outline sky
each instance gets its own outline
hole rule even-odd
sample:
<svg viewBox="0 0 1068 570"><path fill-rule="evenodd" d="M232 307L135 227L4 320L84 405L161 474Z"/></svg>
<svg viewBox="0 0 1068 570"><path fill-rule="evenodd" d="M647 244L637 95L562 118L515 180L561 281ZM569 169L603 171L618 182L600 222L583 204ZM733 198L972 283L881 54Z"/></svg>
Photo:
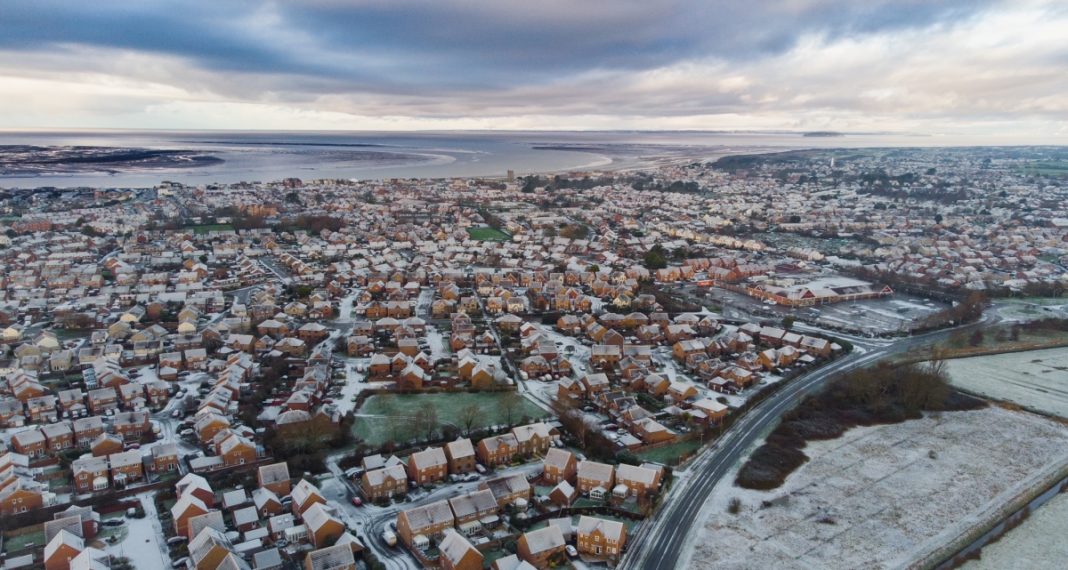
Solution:
<svg viewBox="0 0 1068 570"><path fill-rule="evenodd" d="M231 0L1 0L0 5L0 129L122 128L127 129L425 130L494 129L529 130L824 130L991 136L1038 142L1068 141L1068 2L1061 0L610 0L309 0L288 2Z"/></svg>

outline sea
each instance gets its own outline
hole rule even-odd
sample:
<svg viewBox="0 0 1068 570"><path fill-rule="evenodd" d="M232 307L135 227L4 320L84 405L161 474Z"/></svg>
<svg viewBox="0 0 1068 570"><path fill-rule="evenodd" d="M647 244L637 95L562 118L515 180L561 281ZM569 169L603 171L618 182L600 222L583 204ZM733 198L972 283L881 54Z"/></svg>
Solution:
<svg viewBox="0 0 1068 570"><path fill-rule="evenodd" d="M501 177L512 171L516 176L564 172L632 169L672 162L713 159L729 154L809 148L903 147L924 146L968 146L985 143L962 137L898 134L848 134L837 136L810 136L789 132L627 131L570 132L514 131L406 132L149 131L0 131L0 154L14 146L116 148L186 151L204 154L216 158L198 166L151 166L106 163L40 170L32 173L0 171L0 188L77 187L130 188L154 186L165 180L190 185L281 180L285 178L362 180L404 178Z"/></svg>

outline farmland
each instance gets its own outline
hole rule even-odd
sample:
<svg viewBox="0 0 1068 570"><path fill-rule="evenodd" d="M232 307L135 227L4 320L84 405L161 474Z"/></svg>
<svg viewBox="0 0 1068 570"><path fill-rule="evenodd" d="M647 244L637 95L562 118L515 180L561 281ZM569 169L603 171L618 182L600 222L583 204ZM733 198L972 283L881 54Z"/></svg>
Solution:
<svg viewBox="0 0 1068 570"><path fill-rule="evenodd" d="M381 445L391 440L402 441L426 435L420 433L415 418L420 415L424 406L431 404L437 414L438 426L449 425L463 428L463 410L471 405L477 406L480 412L471 427L476 429L498 424L517 423L524 417L538 420L548 414L528 400L509 392L485 392L479 393L401 394L376 395L369 398L357 413L353 429L356 436L373 446ZM505 402L511 397L515 397L515 405L511 412L511 419Z"/></svg>
<svg viewBox="0 0 1068 570"><path fill-rule="evenodd" d="M839 439L808 443L804 451L812 459L788 477L783 487L772 491L751 491L734 487L728 478L715 489L700 520L688 568L894 568L907 566L989 520L1004 503L1034 486L1040 478L1068 464L1068 428L1041 416L995 407L975 411L938 413L902 423L852 429ZM741 501L737 515L727 512L732 499Z"/></svg>
<svg viewBox="0 0 1068 570"><path fill-rule="evenodd" d="M478 227L474 228L465 228L470 237L475 240L486 241L509 241L512 237L505 232L491 227Z"/></svg>
<svg viewBox="0 0 1068 570"><path fill-rule="evenodd" d="M983 548L980 559L969 561L961 567L966 570L991 570L1007 568L1054 568L1062 565L1064 560L1068 559L1068 541L1064 541L1063 537L1068 530L1068 494L1062 493L1032 513L1028 519L994 543Z"/></svg>
<svg viewBox="0 0 1068 570"><path fill-rule="evenodd" d="M1009 402L1040 412L1068 418L1068 348L1048 349L955 359L945 362L951 383L960 389L995 399Z"/></svg>

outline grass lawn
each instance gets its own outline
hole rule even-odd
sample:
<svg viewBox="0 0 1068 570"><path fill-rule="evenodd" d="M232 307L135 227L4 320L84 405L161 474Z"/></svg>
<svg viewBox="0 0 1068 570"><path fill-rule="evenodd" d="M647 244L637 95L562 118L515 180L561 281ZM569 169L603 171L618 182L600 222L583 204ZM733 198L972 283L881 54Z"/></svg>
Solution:
<svg viewBox="0 0 1068 570"><path fill-rule="evenodd" d="M195 225L187 226L183 229L192 229L195 234L205 234L214 231L234 231L234 227L229 224L203 224L201 225Z"/></svg>
<svg viewBox="0 0 1068 570"><path fill-rule="evenodd" d="M461 414L463 409L472 404L477 405L482 412L472 427L476 429L490 425L507 423L507 412L500 405L507 392L485 392L477 393L401 394L376 395L368 398L358 412L353 428L355 435L374 447L390 441L394 433L400 442L425 435L416 433L414 418L419 414L420 407L429 402L435 409L440 424L454 424L462 429ZM520 396L516 407L512 414L512 421L517 422L524 416L536 419L546 417L547 413L528 400Z"/></svg>
<svg viewBox="0 0 1068 570"><path fill-rule="evenodd" d="M42 547L45 546L45 535L43 525L35 525L12 532L6 532L4 536L4 552L15 552L23 549L29 544Z"/></svg>
<svg viewBox="0 0 1068 570"><path fill-rule="evenodd" d="M637 455L641 460L659 463L666 465L672 466L677 464L681 456L693 452L701 446L700 439L685 440L665 446L638 453Z"/></svg>
<svg viewBox="0 0 1068 570"><path fill-rule="evenodd" d="M470 227L465 229L472 239L484 241L509 241L512 237L505 232L491 227L482 227L472 228Z"/></svg>

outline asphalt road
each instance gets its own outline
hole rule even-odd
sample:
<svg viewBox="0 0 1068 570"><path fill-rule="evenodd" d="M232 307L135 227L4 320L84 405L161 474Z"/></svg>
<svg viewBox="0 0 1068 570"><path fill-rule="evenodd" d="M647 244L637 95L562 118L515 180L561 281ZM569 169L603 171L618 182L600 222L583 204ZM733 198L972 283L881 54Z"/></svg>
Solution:
<svg viewBox="0 0 1068 570"><path fill-rule="evenodd" d="M837 374L873 364L889 356L905 353L941 340L957 331L982 326L989 326L997 320L997 316L988 316L978 323L906 338L887 344L867 346L836 361L793 380L787 386L759 404L737 422L723 438L696 460L687 471L688 476L680 479L656 517L643 527L629 542L627 555L619 567L661 570L673 570L678 567L689 537L696 529L698 516L712 490L738 462L742 460L748 450L768 433L778 422L782 415L807 395L818 391L826 382Z"/></svg>

